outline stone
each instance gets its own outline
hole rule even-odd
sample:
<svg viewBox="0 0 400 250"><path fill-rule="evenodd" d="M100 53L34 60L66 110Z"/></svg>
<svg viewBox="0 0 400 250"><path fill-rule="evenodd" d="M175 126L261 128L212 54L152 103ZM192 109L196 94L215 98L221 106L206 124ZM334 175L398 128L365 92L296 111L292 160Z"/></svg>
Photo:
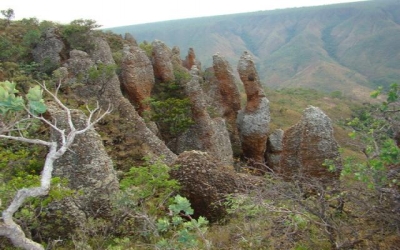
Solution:
<svg viewBox="0 0 400 250"><path fill-rule="evenodd" d="M212 155L219 161L224 164L229 165L233 165L233 155L228 132L224 120L219 118L213 119L210 116L207 110L207 106L204 97L204 93L200 86L200 78L198 70L196 66L192 66L191 75L192 79L185 85L185 91L191 103L192 117L195 123L188 131L178 138L178 153L188 150L201 150L207 152Z"/></svg>
<svg viewBox="0 0 400 250"><path fill-rule="evenodd" d="M142 117L143 111L149 111L150 107L148 101L151 95L151 92L154 86L155 81L153 73L153 69L151 61L143 50L136 46L126 46L123 51L123 56L121 66L121 82L130 102L136 106L138 112Z"/></svg>
<svg viewBox="0 0 400 250"><path fill-rule="evenodd" d="M196 56L193 48L189 48L188 53L184 61L182 62L183 66L189 70L195 65L200 71L201 69L201 64L200 62L196 60Z"/></svg>
<svg viewBox="0 0 400 250"><path fill-rule="evenodd" d="M87 82L89 77L88 73L90 68L94 66L95 65L94 63L86 52L73 49L75 50L70 51L69 54L69 58L64 65L68 70L70 77L76 78L80 79L75 81Z"/></svg>
<svg viewBox="0 0 400 250"><path fill-rule="evenodd" d="M283 147L281 155L280 167L278 172L287 178L296 178L296 176L302 176L319 179L323 182L330 182L338 179L341 167L341 159L339 151L339 146L334 137L332 123L329 117L320 109L316 107L310 106L304 110L301 121L284 132ZM327 167L323 165L326 160L331 160L337 171L329 171Z"/></svg>
<svg viewBox="0 0 400 250"><path fill-rule="evenodd" d="M134 46L138 46L136 39L129 33L125 33L124 40L128 42L130 45Z"/></svg>
<svg viewBox="0 0 400 250"><path fill-rule="evenodd" d="M268 136L267 143L267 149L265 153L265 157L266 163L269 168L274 171L274 170L279 169L281 158L281 153L283 150L283 143L284 131L281 129L276 129Z"/></svg>
<svg viewBox="0 0 400 250"><path fill-rule="evenodd" d="M154 76L162 82L165 83L171 82L175 80L173 65L171 59L173 54L172 53L171 49L164 43L158 40L156 40L152 42L152 61L154 72Z"/></svg>
<svg viewBox="0 0 400 250"><path fill-rule="evenodd" d="M105 216L109 216L110 204L110 197L114 195L119 189L119 184L113 166L113 162L106 152L99 134L92 128L83 134L77 135L74 142L67 152L59 159L55 162L53 175L68 179L68 185L70 189L82 191L82 194L76 197L76 204L88 215L94 217ZM57 121L58 128L67 128L67 115L65 111L49 108L52 119ZM74 126L78 129L83 129L86 125L87 118L82 111L75 110L71 110ZM58 138L58 132L52 131L52 137L54 141Z"/></svg>
<svg viewBox="0 0 400 250"><path fill-rule="evenodd" d="M264 158L264 154L266 150L266 144L269 128L270 119L269 101L266 97L262 88L254 62L250 54L244 52L239 61L238 66L238 71L240 78L243 83L247 97L247 101L245 109L239 112L237 122L242 144L243 156L255 164L255 167L261 169L259 170L264 171L263 166L265 162Z"/></svg>
<svg viewBox="0 0 400 250"><path fill-rule="evenodd" d="M123 163L134 161L134 164L142 164L145 156L155 161L160 159L167 164L171 163L176 159L176 155L148 128L143 118L139 115L134 106L130 103L128 99L124 97L121 91L121 85L118 77L114 72L111 75L103 76L95 81L89 81L83 86L77 86L74 90L75 94L83 100L89 100L94 99L98 101L103 109L107 109L110 104L113 108L113 113L118 114L118 118L117 127L109 128L106 123L103 128L111 139L109 140L112 145L114 153L118 155L119 160ZM88 53L93 65L101 64L110 65L115 64L109 45L104 38L94 37L91 42L95 44L94 49Z"/></svg>
<svg viewBox="0 0 400 250"><path fill-rule="evenodd" d="M236 122L238 113L241 109L241 105L240 94L236 82L236 78L233 73L233 71L228 61L226 60L218 54L213 55L213 70L215 78L213 82L216 86L216 92L213 96L214 101L213 106L218 112L220 116L226 120L227 125L233 150L237 155L241 155L241 145L239 133Z"/></svg>
<svg viewBox="0 0 400 250"><path fill-rule="evenodd" d="M62 57L62 53L64 49L65 51L65 46L56 28L49 28L43 33L39 42L36 47L32 50L32 54L35 62L40 65L40 70L47 73L50 73L61 65Z"/></svg>
<svg viewBox="0 0 400 250"><path fill-rule="evenodd" d="M119 190L119 185L116 172L113 167L113 163L103 146L101 138L93 127L84 133L76 136L74 142L62 157L54 163L53 177L60 177L68 180L67 187L76 192L76 195L64 197L60 200L52 201L46 208L45 216L41 218L45 221L52 221L52 227L51 231L44 230L43 234L47 237L51 237L58 238L62 235L70 235L73 231L78 230L86 223L89 218L102 218L106 219L112 216L112 199ZM51 120L56 121L58 129L66 129L66 135L68 132L67 115L66 111L61 109L53 103L48 103L48 108ZM87 116L81 111L75 110L71 110L71 114L74 125L77 130L86 127ZM60 139L59 131L51 130L51 137L54 142ZM62 216L58 213L61 212Z"/></svg>
<svg viewBox="0 0 400 250"><path fill-rule="evenodd" d="M194 217L203 216L213 222L222 219L226 213L224 202L227 195L239 192L245 192L253 188L262 183L262 179L257 178L244 175L238 174L231 168L222 165L207 152L194 151L187 151L179 155L174 164L178 168L173 168L170 172L171 177L178 180L181 186L180 193L184 197L188 198L194 211Z"/></svg>

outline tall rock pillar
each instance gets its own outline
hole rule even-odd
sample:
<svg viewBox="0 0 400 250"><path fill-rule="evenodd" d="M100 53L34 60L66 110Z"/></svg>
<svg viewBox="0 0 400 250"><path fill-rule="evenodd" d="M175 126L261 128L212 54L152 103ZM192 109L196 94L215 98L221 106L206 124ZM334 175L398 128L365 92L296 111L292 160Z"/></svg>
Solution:
<svg viewBox="0 0 400 250"><path fill-rule="evenodd" d="M239 113L237 121L242 143L243 156L253 162L255 167L263 170L263 164L265 163L264 156L266 148L267 135L269 130L270 116L269 105L269 101L266 97L260 83L259 77L251 55L246 52L244 52L239 61L238 66L238 72L243 83L247 97L247 103L245 109L240 112Z"/></svg>

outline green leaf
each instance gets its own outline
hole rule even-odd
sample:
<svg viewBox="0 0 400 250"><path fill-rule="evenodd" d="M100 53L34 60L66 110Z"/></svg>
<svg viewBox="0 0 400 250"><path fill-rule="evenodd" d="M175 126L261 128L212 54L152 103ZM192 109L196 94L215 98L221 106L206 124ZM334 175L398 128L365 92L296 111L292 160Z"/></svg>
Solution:
<svg viewBox="0 0 400 250"><path fill-rule="evenodd" d="M41 101L42 99L42 92L43 92L40 86L36 85L35 87L29 89L28 94L27 93L26 97L28 100L29 101Z"/></svg>
<svg viewBox="0 0 400 250"><path fill-rule="evenodd" d="M42 101L30 101L29 104L29 110L34 114L42 114L46 112L47 108L42 99Z"/></svg>
<svg viewBox="0 0 400 250"><path fill-rule="evenodd" d="M191 215L195 212L194 211L191 207L191 205L188 199L179 195L177 195L176 197L175 195L174 202L175 204L170 205L169 208L175 214L179 214L182 210L185 214L189 215Z"/></svg>
<svg viewBox="0 0 400 250"><path fill-rule="evenodd" d="M158 219L157 224L156 222L157 230L160 232L167 232L169 228L170 224L167 218L160 218L162 219Z"/></svg>

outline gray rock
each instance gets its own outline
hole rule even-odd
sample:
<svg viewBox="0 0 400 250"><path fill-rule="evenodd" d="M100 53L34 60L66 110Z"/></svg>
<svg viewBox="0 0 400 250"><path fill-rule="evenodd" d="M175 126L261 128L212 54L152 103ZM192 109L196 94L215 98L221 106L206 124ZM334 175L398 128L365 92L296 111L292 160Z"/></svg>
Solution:
<svg viewBox="0 0 400 250"><path fill-rule="evenodd" d="M255 167L261 168L265 162L264 155L266 148L267 135L269 130L270 117L269 102L265 95L260 83L258 75L252 57L246 52L244 52L239 61L238 66L238 70L240 78L244 85L247 97L247 101L245 109L239 112L237 120L242 144L243 155L251 161L255 163Z"/></svg>
<svg viewBox="0 0 400 250"><path fill-rule="evenodd" d="M289 177L298 175L314 177L326 182L330 182L339 178L341 166L341 159L339 151L339 146L334 137L332 124L330 118L320 109L316 107L310 106L304 110L303 115L299 123L290 128L285 132L283 142L283 148L280 165L280 171L284 176ZM326 160L331 160L336 167L337 171L331 172L323 164Z"/></svg>
<svg viewBox="0 0 400 250"><path fill-rule="evenodd" d="M40 69L41 71L49 73L61 66L61 52L65 49L65 45L60 37L57 33L58 32L56 28L48 28L42 35L41 39L37 45L32 51L32 56L33 54L34 61L40 65Z"/></svg>
<svg viewBox="0 0 400 250"><path fill-rule="evenodd" d="M190 128L189 131L177 138L178 144L178 152L181 152L189 150L201 150L213 155L215 159L226 165L233 165L233 155L228 132L226 128L225 121L219 118L213 119L210 116L207 110L207 105L204 98L204 93L200 86L200 81L201 79L198 75L198 70L196 66L193 66L191 73L192 79L185 85L185 91L191 102L192 115L195 125Z"/></svg>

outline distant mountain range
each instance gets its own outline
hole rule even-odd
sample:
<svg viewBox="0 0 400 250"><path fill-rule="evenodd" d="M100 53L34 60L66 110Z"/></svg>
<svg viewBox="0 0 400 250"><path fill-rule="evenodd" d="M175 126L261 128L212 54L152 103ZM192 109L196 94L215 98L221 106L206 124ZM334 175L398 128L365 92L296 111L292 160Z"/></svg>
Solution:
<svg viewBox="0 0 400 250"><path fill-rule="evenodd" d="M130 33L140 42L145 40L150 42L156 39L161 40L171 47L179 46L183 58L190 47L194 48L198 60L202 62L204 68L212 65L212 55L218 52L230 61L235 69L239 58L245 49L253 55L264 85L274 88L297 87L312 88L327 92L340 91L344 94L361 97L379 85L388 86L391 82L400 82L400 0L376 0L372 1L267 11L179 20L111 28L113 32L121 34Z"/></svg>

